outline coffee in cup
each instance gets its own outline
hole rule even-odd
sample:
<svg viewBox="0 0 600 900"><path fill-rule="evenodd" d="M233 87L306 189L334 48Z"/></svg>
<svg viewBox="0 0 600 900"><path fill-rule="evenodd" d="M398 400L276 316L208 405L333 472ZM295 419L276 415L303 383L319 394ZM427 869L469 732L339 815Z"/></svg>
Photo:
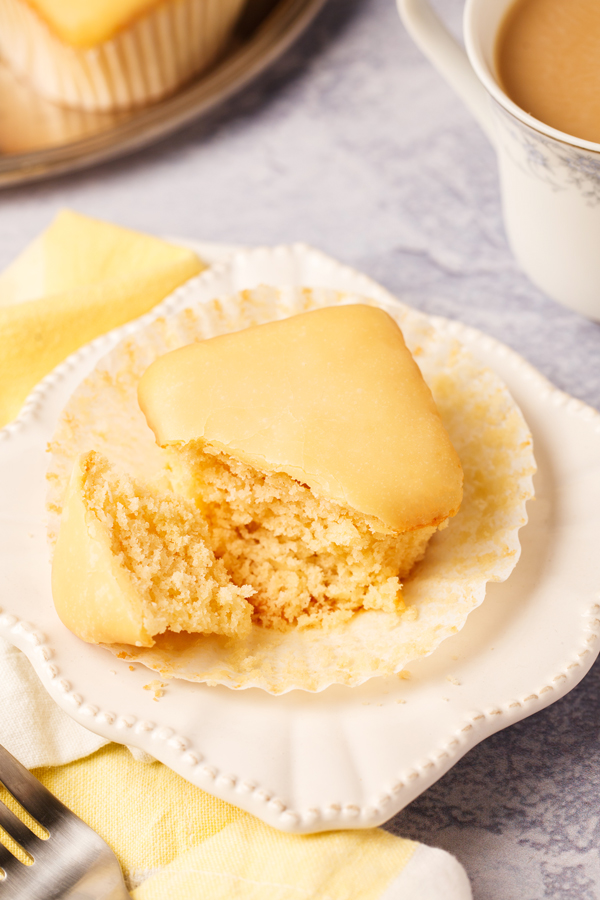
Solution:
<svg viewBox="0 0 600 900"><path fill-rule="evenodd" d="M499 81L508 96L523 110L542 122L562 132L586 140L600 143L600 0L516 0L505 15L496 40L496 68Z"/></svg>

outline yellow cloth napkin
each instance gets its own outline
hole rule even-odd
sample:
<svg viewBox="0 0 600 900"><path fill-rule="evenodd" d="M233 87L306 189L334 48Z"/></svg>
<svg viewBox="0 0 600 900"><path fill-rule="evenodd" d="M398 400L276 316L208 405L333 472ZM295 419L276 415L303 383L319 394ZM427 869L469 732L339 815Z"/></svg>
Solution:
<svg viewBox="0 0 600 900"><path fill-rule="evenodd" d="M205 266L191 250L171 245L158 239L65 210L59 214L49 228L26 249L0 277L0 427L15 418L25 398L39 380L77 348L105 332L145 313L181 284L202 270Z"/></svg>
<svg viewBox="0 0 600 900"><path fill-rule="evenodd" d="M201 791L161 764L136 762L127 749L111 744L89 757L61 767L34 770L34 774L69 807L103 837L115 851L129 883L134 887L133 900L229 900L242 897L246 900L335 900L377 900L410 860L419 845L376 829L302 836L280 833L244 812Z"/></svg>
<svg viewBox="0 0 600 900"><path fill-rule="evenodd" d="M244 812L206 794L159 763L137 762L125 748L112 744L85 758L64 765L34 770L36 775L69 807L104 837L115 851L133 891L134 900L376 900L468 900L470 892L464 871L450 855L375 829L304 836L281 834ZM37 381L68 354L101 333L143 313L204 266L193 253L152 238L65 211L0 277L0 425L17 415L22 401ZM3 801L13 804L0 787Z"/></svg>

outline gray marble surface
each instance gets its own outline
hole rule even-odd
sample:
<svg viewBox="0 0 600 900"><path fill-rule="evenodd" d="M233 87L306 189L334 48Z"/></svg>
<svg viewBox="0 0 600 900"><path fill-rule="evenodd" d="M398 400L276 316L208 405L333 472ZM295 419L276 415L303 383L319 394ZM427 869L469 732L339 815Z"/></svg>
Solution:
<svg viewBox="0 0 600 900"><path fill-rule="evenodd" d="M331 0L302 40L263 77L208 118L151 149L97 169L0 194L0 267L9 262L64 206L155 234L253 244L306 241L361 269L416 307L471 323L515 348L559 387L600 408L600 328L550 301L529 283L512 258L503 232L494 153L478 126L413 45L400 24L393 0ZM596 666L578 688L553 706L478 745L441 780L388 824L391 830L452 851L468 869L476 900L591 900L600 896L600 805L597 794L600 768L600 666ZM451 27L458 31L463 0L436 0Z"/></svg>

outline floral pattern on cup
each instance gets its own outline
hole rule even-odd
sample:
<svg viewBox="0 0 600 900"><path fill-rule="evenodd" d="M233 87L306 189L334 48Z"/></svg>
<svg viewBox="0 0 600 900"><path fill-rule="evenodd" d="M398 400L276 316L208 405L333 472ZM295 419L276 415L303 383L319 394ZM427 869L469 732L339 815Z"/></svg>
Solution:
<svg viewBox="0 0 600 900"><path fill-rule="evenodd" d="M594 207L600 204L600 152L576 147L548 136L522 123L490 97L499 142L515 164L523 170L547 183L553 190L560 191L575 187L579 190L588 206Z"/></svg>

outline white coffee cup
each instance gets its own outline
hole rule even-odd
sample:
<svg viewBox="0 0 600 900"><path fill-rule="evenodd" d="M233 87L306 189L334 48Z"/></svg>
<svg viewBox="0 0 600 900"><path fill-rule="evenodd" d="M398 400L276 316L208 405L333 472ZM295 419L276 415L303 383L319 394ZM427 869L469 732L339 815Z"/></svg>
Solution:
<svg viewBox="0 0 600 900"><path fill-rule="evenodd" d="M466 54L433 11L428 0L397 0L398 9L405 26L417 44L461 97L492 141L498 156L505 226L515 256L532 281L552 298L590 318L600 321L600 144L575 138L546 125L520 109L504 92L497 79L494 60L496 38L505 13L514 0L466 0L463 25Z"/></svg>

